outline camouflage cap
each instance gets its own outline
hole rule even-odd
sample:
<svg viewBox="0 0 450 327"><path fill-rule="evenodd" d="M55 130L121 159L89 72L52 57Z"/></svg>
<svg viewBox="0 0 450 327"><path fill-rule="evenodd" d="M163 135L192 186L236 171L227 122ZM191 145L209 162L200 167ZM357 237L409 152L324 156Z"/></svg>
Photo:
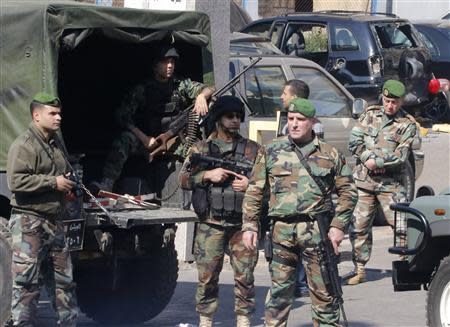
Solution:
<svg viewBox="0 0 450 327"><path fill-rule="evenodd" d="M61 105L60 99L57 97L44 92L39 92L34 96L33 101L44 105L47 105L55 107L60 107Z"/></svg>
<svg viewBox="0 0 450 327"><path fill-rule="evenodd" d="M403 83L399 81L390 79L392 80L387 80L383 85L382 91L383 95L389 98L400 98L404 96L405 94L405 87Z"/></svg>
<svg viewBox="0 0 450 327"><path fill-rule="evenodd" d="M296 98L292 100L291 100L288 108L288 112L295 112L303 114L306 118L311 118L315 116L316 111L312 102L306 99L300 98Z"/></svg>

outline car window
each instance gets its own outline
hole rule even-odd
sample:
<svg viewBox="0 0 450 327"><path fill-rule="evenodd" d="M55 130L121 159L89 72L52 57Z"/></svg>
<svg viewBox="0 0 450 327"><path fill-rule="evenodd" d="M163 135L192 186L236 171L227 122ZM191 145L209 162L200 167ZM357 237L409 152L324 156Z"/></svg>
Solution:
<svg viewBox="0 0 450 327"><path fill-rule="evenodd" d="M349 99L338 86L334 83L322 72L316 68L298 67L292 67L295 78L305 81L308 85L310 89L310 94L309 99L314 103L318 116L348 117L350 110L350 103Z"/></svg>
<svg viewBox="0 0 450 327"><path fill-rule="evenodd" d="M421 31L418 31L420 36L423 41L425 45L428 49L430 51L431 55L439 55L439 52L437 48L431 40L426 34Z"/></svg>
<svg viewBox="0 0 450 327"><path fill-rule="evenodd" d="M275 109L282 107L280 98L286 79L281 66L259 66L252 69L245 73L245 87L246 97L251 109L256 116L265 117L271 117L275 116Z"/></svg>
<svg viewBox="0 0 450 327"><path fill-rule="evenodd" d="M278 22L276 23L275 23L274 27L270 36L271 42L276 45L278 45L277 44L281 37L281 33L282 33L284 28L285 22Z"/></svg>
<svg viewBox="0 0 450 327"><path fill-rule="evenodd" d="M314 24L307 24L291 23L286 27L285 38L286 40L283 51L288 54L294 54L296 50L298 52L318 53L327 52L328 50L328 41L327 30L326 26L322 25Z"/></svg>
<svg viewBox="0 0 450 327"><path fill-rule="evenodd" d="M358 44L355 37L353 33L349 28L340 26L335 26L334 31L334 40L332 46L332 50L337 51L347 51L358 50L359 48Z"/></svg>
<svg viewBox="0 0 450 327"><path fill-rule="evenodd" d="M272 23L273 22L263 22L248 27L242 30L244 31L241 32L259 36L263 36L268 37L268 33L271 27Z"/></svg>
<svg viewBox="0 0 450 327"><path fill-rule="evenodd" d="M412 47L416 47L417 45L413 38L410 26L406 24L390 23L386 23L384 24L375 24L375 30L378 37L379 42L382 48L404 47L407 48Z"/></svg>

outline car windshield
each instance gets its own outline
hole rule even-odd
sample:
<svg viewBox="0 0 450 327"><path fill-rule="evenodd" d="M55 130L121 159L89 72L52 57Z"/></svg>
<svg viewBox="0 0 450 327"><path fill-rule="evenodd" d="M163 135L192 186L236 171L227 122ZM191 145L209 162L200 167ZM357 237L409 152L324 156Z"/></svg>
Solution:
<svg viewBox="0 0 450 327"><path fill-rule="evenodd" d="M305 81L308 85L310 89L310 94L309 98L315 105L317 116L322 117L326 116L339 117L347 117L350 110L350 101L346 94L322 72L318 69L306 67L292 67L295 78Z"/></svg>
<svg viewBox="0 0 450 327"><path fill-rule="evenodd" d="M378 41L382 48L386 49L391 48L402 48L417 47L417 45L413 38L411 30L411 26L407 24L393 23L378 23L373 25L374 26Z"/></svg>
<svg viewBox="0 0 450 327"><path fill-rule="evenodd" d="M284 54L270 42L253 42L249 41L247 42L234 42L230 43L230 52L235 55L242 54L270 54L268 55Z"/></svg>

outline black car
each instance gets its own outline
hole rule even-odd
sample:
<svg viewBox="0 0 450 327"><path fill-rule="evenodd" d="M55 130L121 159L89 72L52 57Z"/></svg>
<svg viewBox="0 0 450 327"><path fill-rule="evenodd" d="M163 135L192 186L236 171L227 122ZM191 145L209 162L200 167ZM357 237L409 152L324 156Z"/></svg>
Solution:
<svg viewBox="0 0 450 327"><path fill-rule="evenodd" d="M431 53L432 59L432 71L437 78L443 78L450 79L450 21L440 20L432 20L428 21L414 21L413 24L418 31L424 42L424 43Z"/></svg>
<svg viewBox="0 0 450 327"><path fill-rule="evenodd" d="M406 109L417 116L422 115L438 122L443 118L441 113L437 114L436 107L443 104L448 107L444 96L429 91L429 83L434 77L431 70L431 55L415 28L409 21L390 14L369 14L362 12L334 11L308 13L294 13L255 21L243 28L242 32L267 37L284 53L310 59L326 69L356 97L364 98L370 103L378 103L382 84L388 79L401 79L408 89L405 101Z"/></svg>

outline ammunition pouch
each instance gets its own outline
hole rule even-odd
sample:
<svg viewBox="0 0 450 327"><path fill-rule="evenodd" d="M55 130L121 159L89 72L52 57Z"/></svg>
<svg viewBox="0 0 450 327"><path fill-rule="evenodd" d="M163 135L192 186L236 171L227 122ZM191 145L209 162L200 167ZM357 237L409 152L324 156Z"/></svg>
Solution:
<svg viewBox="0 0 450 327"><path fill-rule="evenodd" d="M191 199L193 207L194 210L200 220L204 220L208 217L209 211L209 187L195 187L192 191L192 195Z"/></svg>
<svg viewBox="0 0 450 327"><path fill-rule="evenodd" d="M210 189L210 207L211 213L213 217L221 217L226 220L237 220L241 219L242 213L242 206L244 194L243 192L236 192L232 189L231 185L224 186L212 186Z"/></svg>

